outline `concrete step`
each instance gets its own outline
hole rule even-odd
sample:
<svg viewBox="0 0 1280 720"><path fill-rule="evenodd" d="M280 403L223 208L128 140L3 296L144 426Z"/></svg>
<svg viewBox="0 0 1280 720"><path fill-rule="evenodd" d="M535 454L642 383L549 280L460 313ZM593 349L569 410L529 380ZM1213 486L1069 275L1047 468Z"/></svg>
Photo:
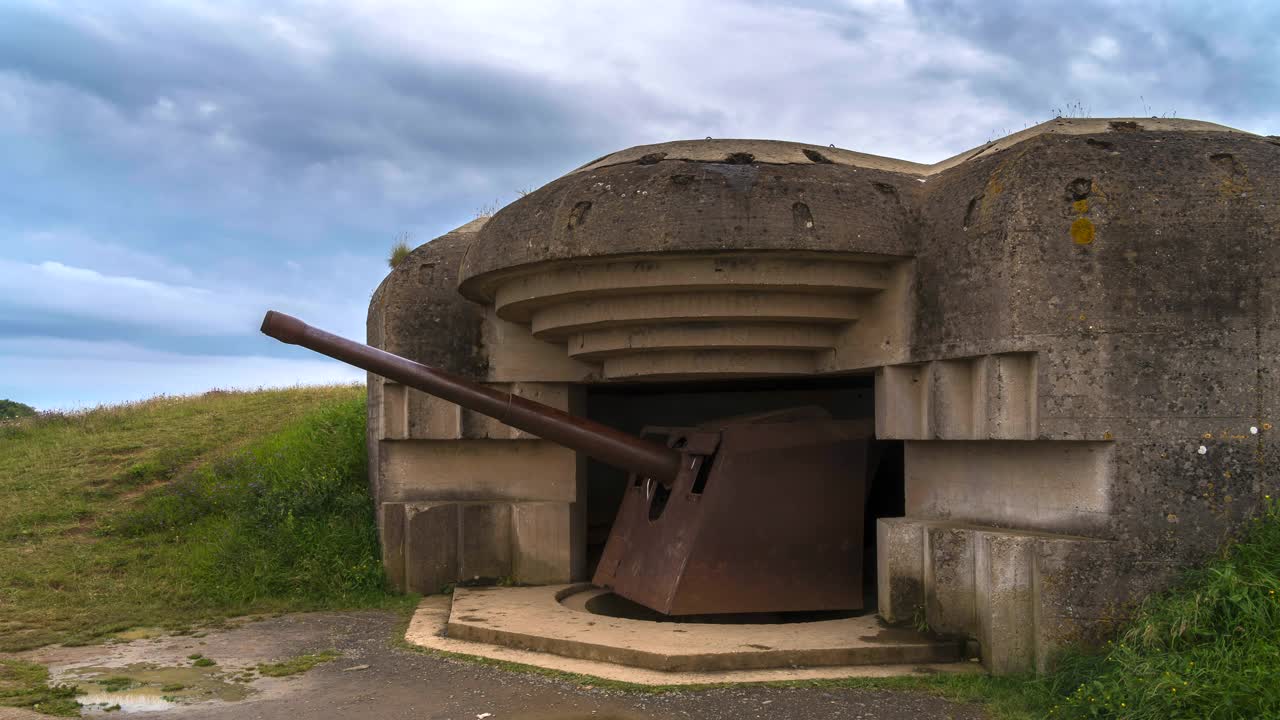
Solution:
<svg viewBox="0 0 1280 720"><path fill-rule="evenodd" d="M384 565L391 583L399 590L427 595L437 593L456 583L511 581L523 584L569 583L578 570L573 552L574 513L572 503L547 501L427 501L382 503L381 526Z"/></svg>
<svg viewBox="0 0 1280 720"><path fill-rule="evenodd" d="M996 674L1047 670L1056 651L1073 641L1094 638L1116 614L1114 590L1118 585L1105 569L1111 565L1103 560L1111 551L1111 542L1095 538L910 518L879 519L877 529L879 613L886 622L897 623L925 620L934 632L977 640L986 669ZM1079 571L1081 567L1103 568L1090 576Z"/></svg>
<svg viewBox="0 0 1280 720"><path fill-rule="evenodd" d="M963 659L963 643L909 630L884 627L872 613L839 619L777 624L662 622L590 613L591 599L608 591L583 584L568 586L456 589L447 626L448 638L664 672L716 672L780 668L957 663Z"/></svg>

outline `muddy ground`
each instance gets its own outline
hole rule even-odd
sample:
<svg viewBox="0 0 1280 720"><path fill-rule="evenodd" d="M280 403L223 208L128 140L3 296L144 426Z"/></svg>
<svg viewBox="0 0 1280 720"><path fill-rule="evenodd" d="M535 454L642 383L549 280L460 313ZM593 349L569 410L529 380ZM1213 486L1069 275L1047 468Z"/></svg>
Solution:
<svg viewBox="0 0 1280 720"><path fill-rule="evenodd" d="M80 648L51 647L15 656L49 665L56 681L74 683L84 690L85 715L101 713L110 705L120 704L122 714L141 714L149 720L348 718L400 718L452 720L603 720L759 718L780 719L848 718L855 720L974 720L987 717L978 706L953 703L924 694L858 690L771 689L752 686L655 694L593 689L562 681L425 654L397 645L404 619L388 612L300 614L241 623L200 636L161 636ZM256 665L332 649L342 656L299 675L281 678L261 677ZM196 668L190 656L199 654L217 664ZM117 690L123 677L133 680L132 686ZM12 716L0 707L0 719Z"/></svg>

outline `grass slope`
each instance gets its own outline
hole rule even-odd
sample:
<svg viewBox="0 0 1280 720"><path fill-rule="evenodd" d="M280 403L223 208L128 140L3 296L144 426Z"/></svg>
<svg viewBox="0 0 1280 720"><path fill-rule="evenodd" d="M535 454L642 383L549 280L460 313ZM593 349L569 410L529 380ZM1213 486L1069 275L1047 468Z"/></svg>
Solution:
<svg viewBox="0 0 1280 720"><path fill-rule="evenodd" d="M17 650L55 642L85 642L134 626L179 628L242 613L398 604L406 601L386 593L378 556L372 506L366 492L363 388L347 386L253 392L216 392L197 397L157 399L70 415L47 415L0 425L0 564L0 650Z"/></svg>
<svg viewBox="0 0 1280 720"><path fill-rule="evenodd" d="M1044 688L1037 705L1052 717L1151 720L1181 719L1208 720L1280 718L1280 507L1268 495L1267 504L1244 537L1201 568L1189 572L1175 589L1149 599L1122 633L1102 653L1065 658L1058 672L1042 681Z"/></svg>

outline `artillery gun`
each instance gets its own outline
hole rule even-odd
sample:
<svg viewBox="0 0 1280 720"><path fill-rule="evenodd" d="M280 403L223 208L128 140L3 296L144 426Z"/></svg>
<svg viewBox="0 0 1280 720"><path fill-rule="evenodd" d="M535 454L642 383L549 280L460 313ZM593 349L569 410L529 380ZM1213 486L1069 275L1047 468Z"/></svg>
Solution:
<svg viewBox="0 0 1280 720"><path fill-rule="evenodd" d="M628 472L627 488L592 582L660 613L679 616L736 613L854 610L863 608L863 518L871 467L873 428L868 420L838 420L819 407L805 407L713 421L690 427L646 427L638 437L315 328L294 317L270 310L263 319L262 332L283 342L299 345L480 413Z"/></svg>

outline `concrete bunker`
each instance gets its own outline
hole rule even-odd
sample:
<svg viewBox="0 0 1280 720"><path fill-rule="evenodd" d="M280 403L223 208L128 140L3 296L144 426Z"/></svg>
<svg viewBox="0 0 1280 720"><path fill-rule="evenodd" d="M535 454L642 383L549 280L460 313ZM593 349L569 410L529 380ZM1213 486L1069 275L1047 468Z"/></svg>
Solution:
<svg viewBox="0 0 1280 720"><path fill-rule="evenodd" d="M1280 349L1275 266L1280 265L1280 149L1264 138L1198 121L1058 119L930 166L800 143L732 140L678 142L623 150L584 166L484 218L420 247L382 283L369 308L369 343L516 394L630 430L663 421L755 409L789 397L813 396L844 417L872 413L877 442L888 443L879 474L896 473L870 503L876 614L887 624L925 622L936 632L973 641L993 673L1045 668L1062 645L1101 638L1137 601L1213 550L1276 486L1277 459L1266 449L1280 401L1273 361ZM618 478L554 444L371 375L369 398L371 476L388 574L399 586L427 594L468 581L567 586L588 579Z"/></svg>

